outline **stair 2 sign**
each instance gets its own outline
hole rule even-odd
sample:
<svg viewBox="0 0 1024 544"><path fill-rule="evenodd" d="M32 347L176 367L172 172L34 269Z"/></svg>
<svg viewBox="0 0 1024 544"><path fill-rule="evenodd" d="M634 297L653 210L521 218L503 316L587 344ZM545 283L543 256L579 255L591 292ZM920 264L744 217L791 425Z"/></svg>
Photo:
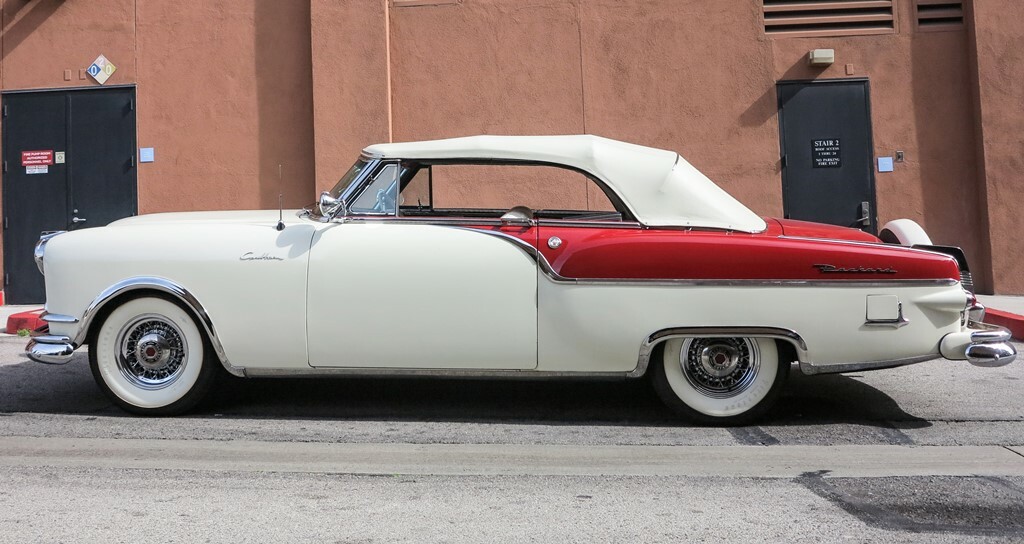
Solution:
<svg viewBox="0 0 1024 544"><path fill-rule="evenodd" d="M116 66L108 60L105 56L101 54L94 61L87 69L87 73L102 86L116 70Z"/></svg>

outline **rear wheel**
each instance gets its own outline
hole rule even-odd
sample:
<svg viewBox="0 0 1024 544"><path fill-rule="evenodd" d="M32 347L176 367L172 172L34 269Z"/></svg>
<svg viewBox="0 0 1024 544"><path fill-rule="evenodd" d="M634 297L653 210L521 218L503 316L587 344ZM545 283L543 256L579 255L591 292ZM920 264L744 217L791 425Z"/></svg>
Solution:
<svg viewBox="0 0 1024 544"><path fill-rule="evenodd" d="M744 337L721 337L717 338L681 338L668 340L664 343L662 360L652 366L652 379L655 389L663 401L677 413L698 423L717 425L735 425L747 423L763 415L777 399L788 375L789 364L780 364L779 352L774 340Z"/></svg>
<svg viewBox="0 0 1024 544"><path fill-rule="evenodd" d="M216 372L216 362L212 357L207 340L190 313L176 303L161 297L145 296L128 300L114 309L101 324L90 346L89 355L92 373L99 386L113 402L126 411L143 415L176 415L192 409L205 397L212 385Z"/></svg>

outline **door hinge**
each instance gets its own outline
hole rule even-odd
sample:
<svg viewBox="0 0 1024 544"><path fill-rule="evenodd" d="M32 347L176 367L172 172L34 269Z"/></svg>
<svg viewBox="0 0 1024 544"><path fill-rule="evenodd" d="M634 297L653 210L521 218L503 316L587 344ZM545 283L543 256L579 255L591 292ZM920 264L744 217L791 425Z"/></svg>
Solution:
<svg viewBox="0 0 1024 544"><path fill-rule="evenodd" d="M136 157L134 153L133 153L130 158L130 167L133 168L136 166Z"/></svg>
<svg viewBox="0 0 1024 544"><path fill-rule="evenodd" d="M3 117L7 117L8 113L8 105L6 104L4 104L2 109L2 113Z"/></svg>
<svg viewBox="0 0 1024 544"><path fill-rule="evenodd" d="M135 111L135 99L133 98L131 98L129 102L129 111Z"/></svg>
<svg viewBox="0 0 1024 544"><path fill-rule="evenodd" d="M8 169L7 162L5 159L3 162L3 172L6 173Z"/></svg>
<svg viewBox="0 0 1024 544"><path fill-rule="evenodd" d="M5 230L9 228L8 223L8 218L5 216L3 220L3 227Z"/></svg>
<svg viewBox="0 0 1024 544"><path fill-rule="evenodd" d="M781 158L781 166L785 169L788 165L788 155L783 155Z"/></svg>
<svg viewBox="0 0 1024 544"><path fill-rule="evenodd" d="M9 277L9 273L5 273L4 276L4 285L7 286L10 284Z"/></svg>

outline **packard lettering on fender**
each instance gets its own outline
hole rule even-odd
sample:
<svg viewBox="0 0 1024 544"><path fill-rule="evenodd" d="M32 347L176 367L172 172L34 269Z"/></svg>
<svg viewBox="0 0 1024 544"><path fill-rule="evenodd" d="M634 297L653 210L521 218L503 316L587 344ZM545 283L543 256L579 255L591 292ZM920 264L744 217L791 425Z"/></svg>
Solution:
<svg viewBox="0 0 1024 544"><path fill-rule="evenodd" d="M829 264L814 264L813 266L819 269L820 272L825 273L842 273L865 274L897 274L896 270L890 267L886 268L858 267L854 268L839 267Z"/></svg>
<svg viewBox="0 0 1024 544"><path fill-rule="evenodd" d="M187 413L212 391L221 368L238 377L389 375L459 377L651 378L658 396L681 417L712 424L745 424L765 414L781 392L791 368L810 374L876 370L944 357L979 366L1005 366L1017 356L1007 330L980 322L984 309L973 296L966 256L959 248L934 245L917 223L902 218L884 225L882 238L854 229L758 216L675 153L587 135L571 136L485 136L367 146L332 190L323 192L311 209L157 214L124 219L103 227L43 236L34 254L46 282L48 331L31 339L26 351L33 361L63 365L86 342L92 373L103 392L119 407L144 416ZM585 206L566 198L568 184L588 186ZM440 206L433 195L458 193L458 207ZM452 181L472 178L472 191ZM432 180L444 180L444 191L435 191Z"/></svg>

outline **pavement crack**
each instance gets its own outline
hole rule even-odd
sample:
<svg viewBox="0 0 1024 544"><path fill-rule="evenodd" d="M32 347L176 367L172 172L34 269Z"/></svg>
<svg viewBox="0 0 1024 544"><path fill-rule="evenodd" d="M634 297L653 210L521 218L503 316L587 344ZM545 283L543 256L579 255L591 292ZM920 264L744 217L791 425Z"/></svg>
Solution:
<svg viewBox="0 0 1024 544"><path fill-rule="evenodd" d="M760 445L767 446L780 445L780 441L760 427L755 426L753 427L737 427L729 428L728 431L736 441L743 445L754 446Z"/></svg>
<svg viewBox="0 0 1024 544"><path fill-rule="evenodd" d="M1024 453L1023 453L1012 448L1004 445L1003 448L1021 457L1024 457Z"/></svg>

